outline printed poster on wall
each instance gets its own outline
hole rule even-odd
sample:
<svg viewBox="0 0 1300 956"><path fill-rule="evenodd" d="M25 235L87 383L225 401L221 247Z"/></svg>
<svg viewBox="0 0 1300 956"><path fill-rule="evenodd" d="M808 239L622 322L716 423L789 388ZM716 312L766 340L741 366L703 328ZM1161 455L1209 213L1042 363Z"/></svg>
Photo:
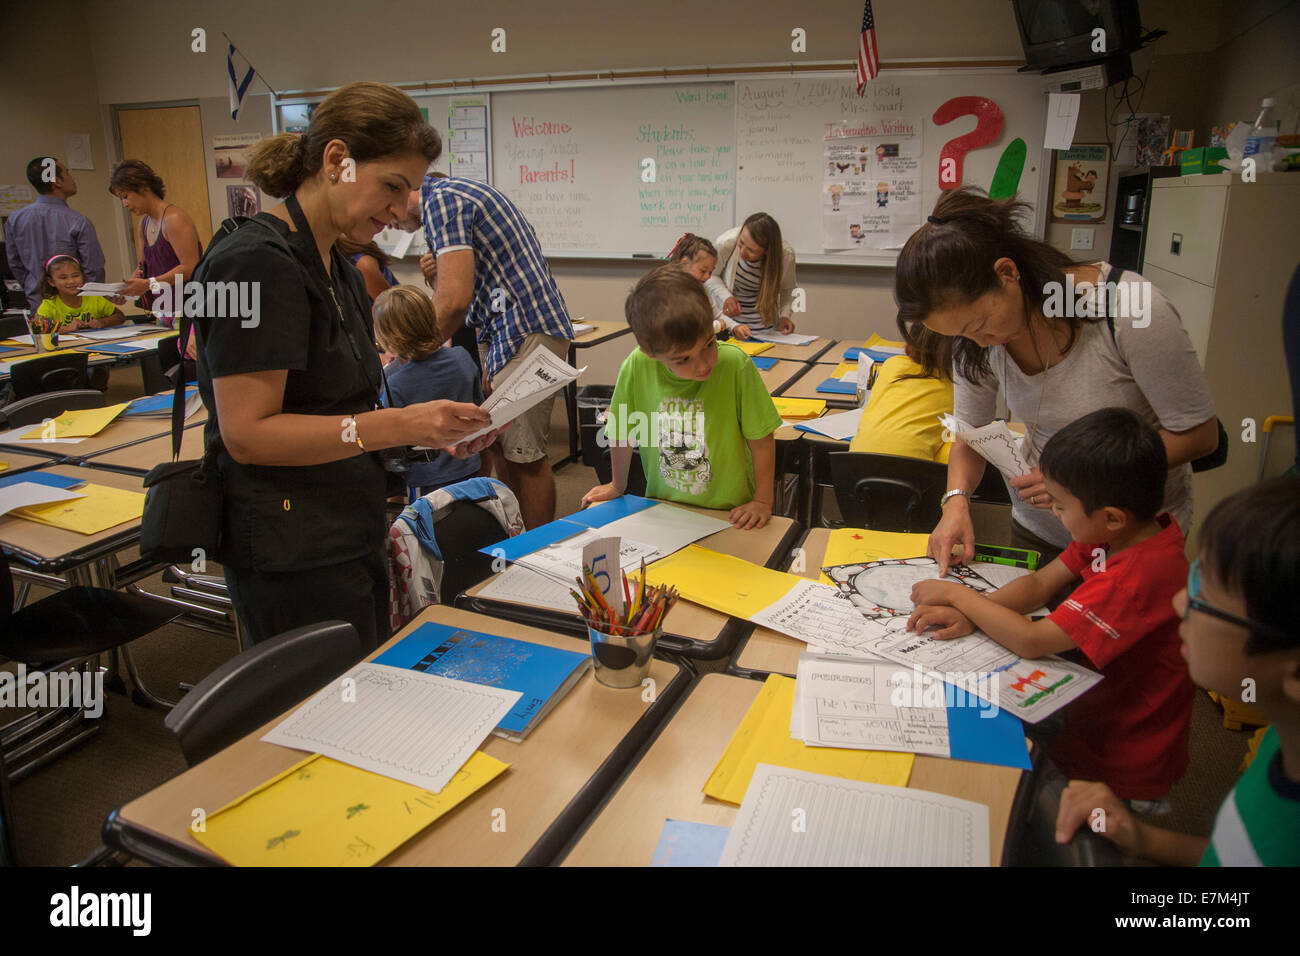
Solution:
<svg viewBox="0 0 1300 956"><path fill-rule="evenodd" d="M922 124L906 115L886 118L867 117L827 124L824 136L823 198L822 204L823 246L827 251L858 248L881 249L900 246L920 223L920 177L922 146Z"/></svg>
<svg viewBox="0 0 1300 956"><path fill-rule="evenodd" d="M243 180L252 153L252 149L264 136L260 133L244 133L214 136L211 140L217 178Z"/></svg>

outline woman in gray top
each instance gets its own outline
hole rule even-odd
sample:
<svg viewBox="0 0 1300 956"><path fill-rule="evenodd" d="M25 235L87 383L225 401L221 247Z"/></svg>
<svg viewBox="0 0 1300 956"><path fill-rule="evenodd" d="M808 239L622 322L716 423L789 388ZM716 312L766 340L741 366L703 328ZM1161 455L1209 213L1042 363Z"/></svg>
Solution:
<svg viewBox="0 0 1300 956"><path fill-rule="evenodd" d="M1187 532L1192 510L1190 462L1216 450L1218 429L1212 397L1194 349L1172 305L1159 290L1135 273L1121 275L1107 263L1080 264L1022 229L1018 218L1029 211L1028 203L990 199L968 188L945 193L924 225L908 240L897 261L895 287L900 331L917 344L927 373L953 361L956 417L975 428L994 420L1000 390L1011 418L1027 426L1023 450L1032 471L1010 480L1016 543L1055 555L1071 541L1056 515L1036 462L1047 440L1068 423L1099 408L1123 404L1160 431L1170 465L1164 504ZM975 546L968 497L981 480L986 462L974 449L955 439L949 459L948 490L941 519L930 538L929 553L945 567L955 544L968 559Z"/></svg>

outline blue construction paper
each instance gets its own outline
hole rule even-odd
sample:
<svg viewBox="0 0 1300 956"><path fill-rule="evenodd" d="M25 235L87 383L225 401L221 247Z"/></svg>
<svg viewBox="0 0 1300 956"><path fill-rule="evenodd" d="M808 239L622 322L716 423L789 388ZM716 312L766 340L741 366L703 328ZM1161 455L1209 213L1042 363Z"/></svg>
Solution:
<svg viewBox="0 0 1300 956"><path fill-rule="evenodd" d="M866 349L860 346L847 348L842 356L846 360L855 360L859 357L859 353L864 352L871 358L876 361L882 362L894 357L899 353L888 352L875 349Z"/></svg>
<svg viewBox="0 0 1300 956"><path fill-rule="evenodd" d="M136 347L119 344L103 344L105 345L83 346L82 351L99 353L122 354L133 354L138 352L147 351L147 348Z"/></svg>
<svg viewBox="0 0 1300 956"><path fill-rule="evenodd" d="M549 545L584 531L586 527L566 519L559 519L480 549L482 553L512 561Z"/></svg>
<svg viewBox="0 0 1300 956"><path fill-rule="evenodd" d="M127 416L167 410L171 410L174 396L170 394L143 397L132 401L122 414ZM197 389L186 388L184 400L187 402Z"/></svg>
<svg viewBox="0 0 1300 956"><path fill-rule="evenodd" d="M717 867L730 834L729 827L667 819L651 863L652 867Z"/></svg>
<svg viewBox="0 0 1300 956"><path fill-rule="evenodd" d="M626 494L618 498L597 504L568 516L563 519L590 528L600 527L619 519L640 512L656 505L655 501L638 496Z"/></svg>
<svg viewBox="0 0 1300 956"><path fill-rule="evenodd" d="M798 430L818 435L824 438L829 438L832 436L827 436L820 432L809 423L800 423L793 426ZM851 442L851 438L844 438L831 440L839 440L847 443Z"/></svg>
<svg viewBox="0 0 1300 956"><path fill-rule="evenodd" d="M0 346L0 353L3 353L20 350L20 347L14 346Z"/></svg>
<svg viewBox="0 0 1300 956"><path fill-rule="evenodd" d="M26 472L0 477L0 488L7 487L18 483L29 482L62 489L72 488L84 484L86 479L73 477L67 477L48 473L36 472Z"/></svg>
<svg viewBox="0 0 1300 956"><path fill-rule="evenodd" d="M756 355L750 357L760 371L767 371L776 364L778 359L771 357L766 357Z"/></svg>
<svg viewBox="0 0 1300 956"><path fill-rule="evenodd" d="M964 691L945 684L946 699L950 702L947 708L950 756L955 759L1029 769L1031 765L1021 720L1005 710L992 707L987 701L974 699Z"/></svg>
<svg viewBox="0 0 1300 956"><path fill-rule="evenodd" d="M857 385L856 381L852 381L832 378L828 378L818 385L816 389L817 392L844 394L856 394L857 389Z"/></svg>
<svg viewBox="0 0 1300 956"><path fill-rule="evenodd" d="M497 726L505 732L518 735L526 731L544 706L574 672L588 660L590 655L431 622L423 624L373 661L378 664L419 671L447 678L522 692L522 696Z"/></svg>

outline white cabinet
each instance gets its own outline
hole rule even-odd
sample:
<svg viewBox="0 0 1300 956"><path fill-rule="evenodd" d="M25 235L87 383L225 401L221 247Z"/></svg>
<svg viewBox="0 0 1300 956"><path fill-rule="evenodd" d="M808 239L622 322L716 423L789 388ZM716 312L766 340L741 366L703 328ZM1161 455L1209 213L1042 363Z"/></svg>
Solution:
<svg viewBox="0 0 1300 956"><path fill-rule="evenodd" d="M1145 260L1141 272L1173 302L1199 355L1229 440L1229 459L1225 466L1195 476L1196 525L1220 499L1255 481L1259 463L1259 445L1241 441L1249 419L1259 428L1269 414L1291 414L1292 405L1281 335L1282 306L1287 287L1300 259L1300 173L1261 174L1255 183L1243 183L1239 175L1225 174L1153 180Z"/></svg>

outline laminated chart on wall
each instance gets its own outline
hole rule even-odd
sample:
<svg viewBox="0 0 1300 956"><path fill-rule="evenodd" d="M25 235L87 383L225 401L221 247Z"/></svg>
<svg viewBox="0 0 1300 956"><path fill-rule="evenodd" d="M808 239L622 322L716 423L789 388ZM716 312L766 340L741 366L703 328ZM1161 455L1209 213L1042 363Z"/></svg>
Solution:
<svg viewBox="0 0 1300 956"><path fill-rule="evenodd" d="M937 793L847 780L765 764L756 768L723 853L719 866L986 866L990 865L989 807Z"/></svg>
<svg viewBox="0 0 1300 956"><path fill-rule="evenodd" d="M921 222L921 174L923 147L922 121L920 116L896 115L845 119L825 127L823 137L822 243L825 250L900 248Z"/></svg>
<svg viewBox="0 0 1300 956"><path fill-rule="evenodd" d="M1074 699L1102 679L1099 674L1055 656L1026 661L980 632L949 640L936 640L931 633L920 634L907 630L907 614L868 619L838 588L759 566L694 545L647 568L648 582L676 586L683 598L800 640L819 652L890 661L942 673L996 673L996 693L986 689L991 701L1022 719L1036 723Z"/></svg>
<svg viewBox="0 0 1300 956"><path fill-rule="evenodd" d="M240 866L372 866L504 772L510 766L478 750L463 764L440 794L319 755L310 756L207 817L204 830L195 833L195 838L229 863Z"/></svg>
<svg viewBox="0 0 1300 956"><path fill-rule="evenodd" d="M896 663L802 654L798 665L795 702L791 720L790 735L812 746L897 751L1030 769L1030 761L1021 721L988 700L990 687L978 688L978 681L996 681L995 675L948 675L949 682L915 668L905 669Z"/></svg>
<svg viewBox="0 0 1300 956"><path fill-rule="evenodd" d="M703 788L706 795L730 804L740 804L756 767L762 762L868 782L905 786L910 776L915 757L908 753L813 747L791 737L790 726L795 699L796 681L781 675L770 675L732 737Z"/></svg>

